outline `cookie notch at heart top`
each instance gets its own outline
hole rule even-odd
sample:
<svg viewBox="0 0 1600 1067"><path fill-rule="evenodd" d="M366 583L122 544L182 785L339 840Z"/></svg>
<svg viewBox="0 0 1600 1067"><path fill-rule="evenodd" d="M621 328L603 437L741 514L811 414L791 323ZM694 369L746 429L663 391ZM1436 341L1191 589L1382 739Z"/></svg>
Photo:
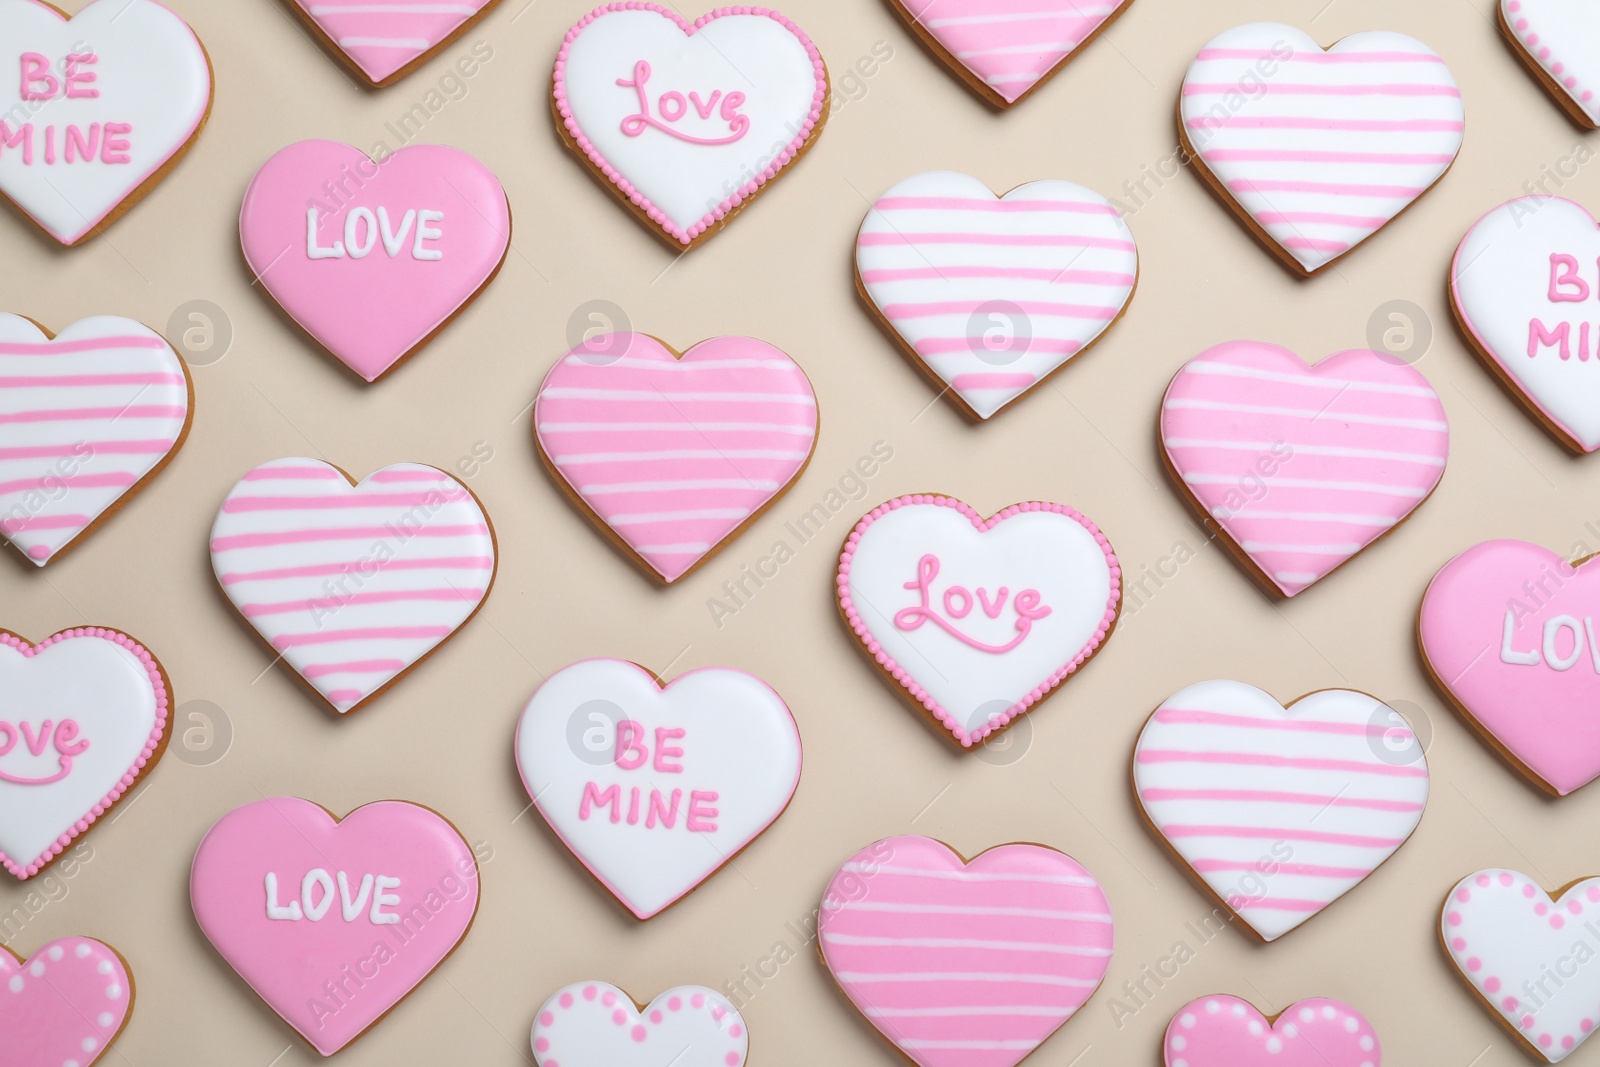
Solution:
<svg viewBox="0 0 1600 1067"><path fill-rule="evenodd" d="M545 1067L744 1067L751 1041L743 1017L725 997L706 987L688 985L671 988L659 994L647 1005L641 1005L622 989L601 980L575 982L551 995L537 1014L530 1037L536 1064Z"/></svg>
<svg viewBox="0 0 1600 1067"><path fill-rule="evenodd" d="M390 0L386 3L328 3L315 0L285 0L289 7L314 33L325 50L374 88L388 87L407 76L462 36L493 10L500 0L456 0L447 4L424 0ZM475 45L473 54L480 57Z"/></svg>

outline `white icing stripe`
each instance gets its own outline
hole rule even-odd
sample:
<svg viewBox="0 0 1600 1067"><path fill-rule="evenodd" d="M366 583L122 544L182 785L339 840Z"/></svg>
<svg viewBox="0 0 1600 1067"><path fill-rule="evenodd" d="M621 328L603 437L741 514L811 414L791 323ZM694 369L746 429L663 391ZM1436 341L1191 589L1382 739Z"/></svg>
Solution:
<svg viewBox="0 0 1600 1067"><path fill-rule="evenodd" d="M552 421L539 423L537 429L542 433L577 432L629 432L680 431L704 433L717 432L769 432L810 438L814 436L814 427L806 426L745 422L648 422L630 421L608 422L564 422Z"/></svg>
<svg viewBox="0 0 1600 1067"><path fill-rule="evenodd" d="M1365 492L1419 499L1425 498L1432 489L1378 483L1276 478L1272 484L1289 488L1305 488L1335 491ZM1215 475L1186 473L1183 478L1186 483L1198 485L1238 484L1238 476L1221 474Z"/></svg>
<svg viewBox="0 0 1600 1067"><path fill-rule="evenodd" d="M1296 552L1319 555L1347 556L1363 547L1360 543L1314 544L1277 544L1249 541L1240 543L1247 552Z"/></svg>
<svg viewBox="0 0 1600 1067"><path fill-rule="evenodd" d="M838 981L856 984L890 983L972 982L979 983L1011 982L1077 988L1095 988L1097 982L1051 974L994 972L904 972L890 973L841 971L834 974Z"/></svg>
<svg viewBox="0 0 1600 1067"><path fill-rule="evenodd" d="M1278 511L1250 510L1250 516L1259 519L1281 519L1304 522L1339 523L1385 528L1395 525L1396 519L1388 516L1327 512L1305 511ZM1212 512L1213 516L1219 518L1230 518L1238 509L1216 508Z"/></svg>
<svg viewBox="0 0 1600 1067"><path fill-rule="evenodd" d="M934 1018L957 1017L997 1017L1008 1016L1058 1018L1069 1009L1065 1006L1045 1005L954 1005L911 1008L889 1008L869 1007L863 1008L863 1014L872 1018Z"/></svg>
<svg viewBox="0 0 1600 1067"><path fill-rule="evenodd" d="M568 387L553 387L542 391L540 395L552 399L575 399L625 402L630 401L713 401L717 402L736 401L779 403L815 407L815 398L809 395L784 393L736 392L706 392L667 390L592 389Z"/></svg>
<svg viewBox="0 0 1600 1067"><path fill-rule="evenodd" d="M843 866L841 870L875 875L888 874L966 882L1027 882L1031 883L1082 886L1091 886L1099 884L1093 878L1073 876L1053 876L1045 877L1021 873L911 868L892 865L851 863Z"/></svg>
<svg viewBox="0 0 1600 1067"><path fill-rule="evenodd" d="M1209 400L1196 400L1173 398L1164 403L1166 407L1176 409L1191 409L1286 416L1316 420L1323 417L1343 421L1447 432L1448 424L1444 421L1399 418L1333 411L1329 408L1297 408L1243 404Z"/></svg>
<svg viewBox="0 0 1600 1067"><path fill-rule="evenodd" d="M1446 461L1442 456L1399 451L1318 445L1292 444L1292 452L1310 455L1323 455L1350 458L1365 458L1408 462L1443 467ZM1288 442L1237 441L1195 438L1168 438L1163 442L1167 448L1214 448L1266 452L1285 447Z"/></svg>
<svg viewBox="0 0 1600 1067"><path fill-rule="evenodd" d="M688 459L721 459L725 460L762 459L805 460L809 455L809 451L795 452L772 450L725 450L708 449L704 450L673 450L561 454L553 455L551 459L560 466L571 466L625 462L652 461L666 461Z"/></svg>
<svg viewBox="0 0 1600 1067"><path fill-rule="evenodd" d="M1346 380L1268 371L1257 368L1210 361L1195 361L1184 366L1184 373L1232 377L1340 391L1368 392L1427 397L1435 396L1432 390L1420 387Z"/></svg>
<svg viewBox="0 0 1600 1067"><path fill-rule="evenodd" d="M736 369L753 369L773 371L792 378L799 374L798 368L792 363L769 358L739 358L679 360L672 364L666 364L659 360L634 357L609 357L602 352L568 355L562 360L570 366L615 367L648 370L669 374L678 372L687 373Z"/></svg>
<svg viewBox="0 0 1600 1067"><path fill-rule="evenodd" d="M723 479L708 479L704 480L671 480L631 483L587 483L578 487L583 495L598 495L641 492L656 493L685 489L749 489L774 491L779 487L778 483L765 480Z"/></svg>
<svg viewBox="0 0 1600 1067"><path fill-rule="evenodd" d="M313 16L352 14L450 14L469 16L477 13L477 9L471 6L455 4L420 3L416 4L326 4L314 5L308 9Z"/></svg>
<svg viewBox="0 0 1600 1067"><path fill-rule="evenodd" d="M626 513L611 515L608 521L612 526L646 524L681 520L711 518L734 519L742 519L749 514L748 509L734 508L732 509L691 509L672 511L631 514Z"/></svg>
<svg viewBox="0 0 1600 1067"><path fill-rule="evenodd" d="M425 38L388 38L357 36L341 37L338 42L341 48L365 48L370 47L404 49L421 51L429 48L431 43Z"/></svg>
<svg viewBox="0 0 1600 1067"><path fill-rule="evenodd" d="M1090 946L1070 945L1048 942L1025 942L984 939L894 937L880 937L832 934L827 939L832 943L865 946L927 948L976 948L1089 956L1110 956L1112 950Z"/></svg>
<svg viewBox="0 0 1600 1067"><path fill-rule="evenodd" d="M1014 917L1097 923L1112 923L1112 916L1106 913L1074 912L1047 909L993 906L930 905L868 901L851 902L836 900L824 901L824 907L836 910L847 906L853 910L860 910L907 914L944 914L989 917Z"/></svg>

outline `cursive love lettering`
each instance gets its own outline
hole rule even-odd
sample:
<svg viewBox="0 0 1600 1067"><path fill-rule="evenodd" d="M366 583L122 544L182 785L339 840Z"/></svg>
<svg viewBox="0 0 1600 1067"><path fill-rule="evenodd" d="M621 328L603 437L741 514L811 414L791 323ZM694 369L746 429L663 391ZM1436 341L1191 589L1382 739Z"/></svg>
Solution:
<svg viewBox="0 0 1600 1067"><path fill-rule="evenodd" d="M67 718L58 723L46 718L37 726L23 719L15 723L0 721L0 757L4 757L12 752L20 741L34 757L42 756L52 747L57 757L58 772L45 777L21 776L0 768L0 781L24 785L44 785L65 779L71 771L74 758L90 747L90 740L79 737L80 728L76 721Z"/></svg>
<svg viewBox="0 0 1600 1067"><path fill-rule="evenodd" d="M628 137L639 137L649 128L654 128L686 142L702 145L722 145L739 141L748 130L750 119L738 111L746 101L745 93L714 90L704 99L695 90L686 95L676 91L659 94L653 113L647 83L651 76L651 66L646 60L635 62L632 79L617 79L617 86L635 88L638 99L638 111L622 119L621 130ZM728 134L721 136L697 136L675 125L686 117L692 109L704 122L709 122L714 115L727 124Z"/></svg>
<svg viewBox="0 0 1600 1067"><path fill-rule="evenodd" d="M1042 604L1040 592L1030 588L1011 595L1007 586L1001 586L992 593L982 586L972 591L961 585L949 585L938 599L944 614L934 605L933 584L941 569L940 560L934 554L925 554L919 559L917 577L904 584L904 588L919 591L920 604L902 609L893 616L894 625L902 631L914 631L929 621L969 646L990 654L1005 654L1020 645L1030 632L1034 621L1048 616L1052 609ZM989 619L1000 619L1009 599L1012 611L1017 615L1014 625L1016 635L1008 643L997 645L984 642L963 631L956 623L968 617L976 605Z"/></svg>

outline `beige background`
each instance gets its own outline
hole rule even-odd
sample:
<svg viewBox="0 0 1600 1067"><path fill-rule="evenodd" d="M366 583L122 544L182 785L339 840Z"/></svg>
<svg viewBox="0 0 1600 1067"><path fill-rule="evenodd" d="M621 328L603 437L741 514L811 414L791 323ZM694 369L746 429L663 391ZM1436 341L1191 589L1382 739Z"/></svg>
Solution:
<svg viewBox="0 0 1600 1067"><path fill-rule="evenodd" d="M378 1028L341 1054L345 1064L520 1062L536 1006L561 983L604 977L644 999L677 982L722 987L785 945L796 951L745 1007L758 1066L898 1061L841 997L797 933L837 863L871 840L903 832L931 834L968 854L1014 839L1066 849L1104 880L1119 924L1107 986L1035 1058L1041 1065L1155 1065L1166 1020L1193 995L1232 991L1273 1012L1306 995L1347 999L1373 1019L1391 1063L1495 1067L1528 1062L1448 970L1433 933L1438 900L1457 877L1485 865L1518 866L1551 887L1600 871L1600 791L1547 801L1472 738L1426 682L1413 645L1413 615L1427 579L1451 554L1491 536L1600 550L1599 460L1572 459L1503 394L1454 333L1443 292L1451 250L1478 215L1564 168L1582 138L1500 41L1489 0L1139 0L1103 38L1012 114L994 114L925 52L879 0L783 0L827 58L841 102L809 156L722 234L679 261L595 183L554 137L546 96L553 53L590 0L508 0L442 55L394 87L374 93L353 83L277 0L169 0L208 45L218 80L211 125L169 179L104 236L66 251L0 210L2 306L58 328L90 313L122 313L161 329L185 300L216 302L235 332L226 358L194 369L197 412L189 443L159 480L87 543L41 573L18 558L0 561L0 625L35 638L84 622L126 628L163 658L180 702L210 700L232 721L232 750L209 767L183 763L174 747L140 793L87 838L94 855L9 942L21 952L69 932L103 937L132 961L137 1011L107 1064L291 1064L318 1059L213 953L193 925L185 886L192 849L216 817L261 795L298 794L340 812L386 796L428 803L490 849L478 922L457 954ZM1131 744L1147 712L1177 688L1209 676L1245 679L1287 698L1324 686L1355 686L1402 705L1432 742L1433 801L1414 839L1366 884L1284 941L1263 948L1232 928L1202 947L1185 926L1210 908L1139 824L1126 781ZM1451 462L1437 494L1394 535L1291 603L1269 602L1201 532L1162 475L1153 437L1159 395L1178 365L1211 344L1241 337L1281 342L1310 358L1364 344L1369 315L1396 298L1421 306L1435 334L1420 368L1439 390L1453 425ZM880 682L838 621L830 591L835 548L859 513L908 490L949 492L986 512L1033 497L1071 503L1102 524L1135 582L1148 567L1174 575L1129 608L1106 650L1032 718L1032 745L1007 766L953 753ZM402 459L450 467L482 441L494 455L468 482L492 514L502 550L498 584L478 619L390 694L344 722L315 703L228 609L210 577L205 537L217 504L243 470L280 455L318 455L358 475ZM683 347L712 334L753 334L789 351L816 383L824 425L814 461L788 497L682 586L663 591L642 577L555 490L533 454L527 409L541 376L567 345L569 315L589 300L614 301L635 326ZM672 676L699 665L736 665L766 678L791 704L804 736L807 769L789 812L730 867L675 909L641 926L603 895L530 813L509 747L517 711L545 672L596 654L631 658ZM1262 18L1295 22L1324 43L1367 28L1402 29L1441 52L1462 84L1469 120L1464 152L1441 184L1393 225L1314 282L1294 280L1189 173L1172 173L1176 90L1193 52L1222 28ZM990 425L970 426L913 371L858 304L849 281L853 234L871 199L900 178L931 168L966 169L1000 191L1041 176L1077 180L1129 204L1143 271L1129 314L1096 349ZM248 283L233 221L245 183L272 152L295 139L326 136L369 148L479 41L493 56L429 121L420 138L470 150L503 180L516 218L514 247L498 280L419 357L370 387L312 346ZM716 628L706 601L770 546L881 438L895 457L745 608ZM1182 939L1197 954L1119 1029L1112 998ZM1586 169L1558 190L1595 205L1600 181ZM893 56L848 86L843 76L876 50ZM0 884L0 913L24 901L30 887ZM1135 201L1124 187L1166 167ZM1600 1045L1571 1060L1600 1064Z"/></svg>

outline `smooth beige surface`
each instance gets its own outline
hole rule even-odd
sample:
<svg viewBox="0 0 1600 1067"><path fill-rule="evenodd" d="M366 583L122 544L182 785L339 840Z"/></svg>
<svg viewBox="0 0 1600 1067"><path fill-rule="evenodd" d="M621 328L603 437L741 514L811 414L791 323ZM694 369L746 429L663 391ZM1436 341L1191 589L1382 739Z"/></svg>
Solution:
<svg viewBox="0 0 1600 1067"><path fill-rule="evenodd" d="M187 447L150 489L57 566L0 559L0 625L35 638L85 622L125 628L162 657L180 702L213 701L232 720L232 751L209 767L182 762L179 737L147 788L87 838L94 857L70 879L0 886L0 915L48 888L54 897L8 941L19 952L73 932L111 941L134 967L138 1006L108 1065L303 1064L318 1058L237 979L196 931L185 890L192 849L216 817L261 795L298 794L339 812L387 796L427 803L491 849L478 921L459 951L410 999L339 1058L344 1064L515 1064L525 1060L535 1007L564 982L604 977L645 1000L666 986L769 975L745 1008L756 1067L900 1062L837 992L802 931L836 865L879 836L924 832L970 855L998 842L1033 839L1067 850L1104 880L1119 926L1107 986L1029 1063L1155 1066L1165 1022L1192 996L1226 990L1273 1012L1313 994L1348 1000L1372 1018L1392 1066L1532 1063L1473 1001L1437 947L1436 908L1455 879L1484 865L1519 867L1551 887L1600 872L1600 786L1548 801L1471 737L1425 680L1413 642L1414 613L1428 577L1456 551L1494 536L1600 550L1600 457L1572 459L1499 389L1454 333L1444 295L1450 253L1480 214L1564 168L1583 139L1501 42L1488 0L1137 0L1118 24L1018 109L996 115L926 53L880 0L785 0L783 8L819 42L841 100L813 151L722 234L678 261L559 146L547 106L549 69L562 35L589 0L511 0L407 80L378 93L357 86L277 0L170 0L209 47L218 82L211 124L173 175L104 236L62 251L10 211L0 212L0 305L57 328L88 314L121 313L163 330L175 306L201 298L225 308L236 336L224 360L194 369L198 412ZM1419 368L1438 388L1452 423L1451 461L1437 494L1395 534L1289 604L1269 602L1200 530L1161 472L1154 437L1158 401L1176 367L1212 343L1243 337L1282 343L1311 358L1364 343L1371 312L1396 298L1424 308L1435 336ZM1148 711L1176 689L1206 677L1238 677L1287 699L1324 686L1354 686L1398 704L1431 741L1432 801L1415 838L1363 886L1281 942L1263 947L1232 928L1202 945L1188 926L1211 908L1140 824L1127 783L1131 745ZM1032 745L1009 766L951 752L877 677L837 619L831 577L838 541L871 505L914 490L956 494L984 512L1036 497L1073 504L1103 526L1138 592L1104 652L1032 717ZM733 665L765 677L791 704L805 740L805 772L790 810L762 839L683 904L641 926L606 898L527 808L510 752L515 716L543 673L597 654L631 658L669 676L700 665ZM568 346L569 315L590 300L613 301L633 323L681 349L711 334L751 334L784 348L807 370L821 400L822 436L810 470L766 516L680 587L662 591L643 578L554 488L535 457L527 411L543 373ZM205 540L216 506L241 472L275 456L317 455L359 476L401 459L447 467L487 446L494 457L469 479L499 532L501 571L485 609L455 640L375 704L342 722L318 704L230 611L210 576ZM1190 58L1216 31L1266 18L1295 22L1324 43L1367 28L1405 30L1443 54L1463 86L1469 127L1458 164L1420 204L1320 278L1298 282L1173 158L1175 94ZM849 275L854 233L871 199L900 178L930 168L966 169L1001 191L1035 178L1065 177L1129 205L1143 269L1130 311L1108 339L989 425L971 426L912 369L858 304ZM428 348L377 386L367 386L309 343L248 281L236 240L238 200L255 169L284 143L313 136L397 146L391 124L439 90L420 138L470 150L501 177L514 210L514 247L498 280ZM783 525L821 502L879 439L894 457L803 546ZM719 629L707 601L782 538L795 558ZM1195 956L1118 1027L1111 1005L1182 940ZM451 101L439 88L454 60L483 45L493 56ZM1600 182L1587 171L1545 187L1600 205ZM846 74L878 53L872 77ZM1600 1063L1600 1045L1569 1062Z"/></svg>

